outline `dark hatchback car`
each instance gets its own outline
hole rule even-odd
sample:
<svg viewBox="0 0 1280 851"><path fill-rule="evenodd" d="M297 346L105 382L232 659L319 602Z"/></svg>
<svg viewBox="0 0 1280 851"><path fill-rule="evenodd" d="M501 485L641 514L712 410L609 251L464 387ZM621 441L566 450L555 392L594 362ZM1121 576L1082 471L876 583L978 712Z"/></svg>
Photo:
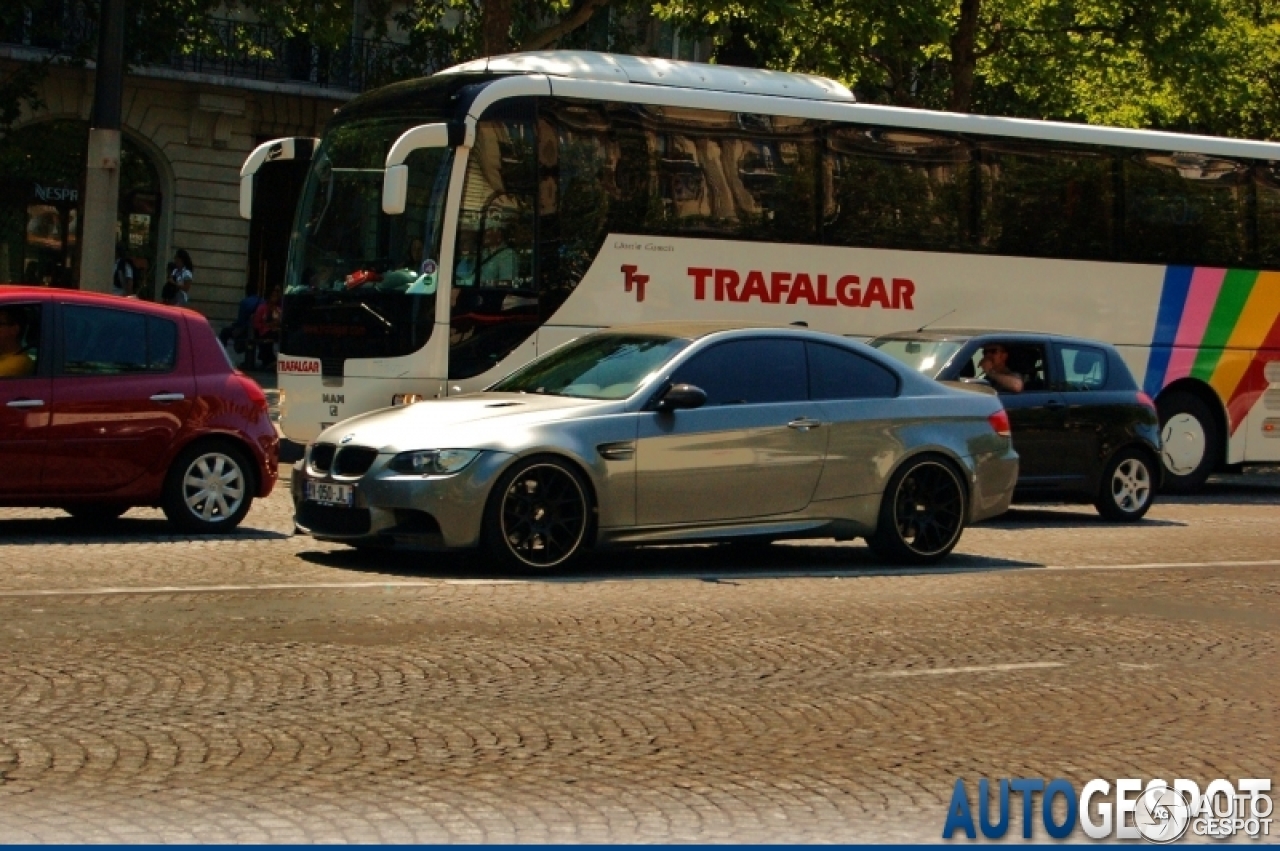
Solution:
<svg viewBox="0 0 1280 851"><path fill-rule="evenodd" d="M982 369L984 353L1007 352L1007 368L1023 380L1021 392L1009 392L996 386L1011 422L1013 444L1020 457L1020 471L1013 501L1093 503L1103 517L1127 522L1140 519L1150 507L1161 482L1158 415L1152 400L1142 392L1117 351L1107 343L1055 335L983 330L930 330L886 335L870 342L877 349L936 379L992 385Z"/></svg>
<svg viewBox="0 0 1280 851"><path fill-rule="evenodd" d="M278 441L264 393L253 380L234 370L206 319L193 311L125 298L76 291L0 286L0 506L45 506L62 508L78 519L108 523L133 506L160 506L174 525L190 533L230 532L242 521L255 497L267 497L276 482Z"/></svg>

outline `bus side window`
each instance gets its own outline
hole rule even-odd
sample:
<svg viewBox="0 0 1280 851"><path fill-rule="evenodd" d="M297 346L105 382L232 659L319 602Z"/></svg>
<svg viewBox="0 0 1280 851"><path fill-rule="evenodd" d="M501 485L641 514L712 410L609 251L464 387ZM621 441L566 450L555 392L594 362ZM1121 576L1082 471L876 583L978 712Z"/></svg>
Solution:
<svg viewBox="0 0 1280 851"><path fill-rule="evenodd" d="M826 135L824 179L830 193L824 200L824 241L831 245L945 251L967 251L972 214L971 169L972 152L969 145L957 137L917 130L847 126L830 129Z"/></svg>

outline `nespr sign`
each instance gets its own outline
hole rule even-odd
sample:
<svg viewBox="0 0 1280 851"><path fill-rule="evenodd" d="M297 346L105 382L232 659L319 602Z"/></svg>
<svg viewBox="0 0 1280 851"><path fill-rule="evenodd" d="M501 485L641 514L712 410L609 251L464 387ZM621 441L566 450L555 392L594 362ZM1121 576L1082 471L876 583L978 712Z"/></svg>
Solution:
<svg viewBox="0 0 1280 851"><path fill-rule="evenodd" d="M991 783L986 779L979 780L977 800L978 817L976 821L963 778L956 781L941 837L950 839L959 831L972 840L979 830L987 839L1000 839L1008 832L1011 819L1011 797L1020 796L1022 838L1033 839L1035 796L1040 795L1041 824L1050 838L1064 839L1071 835L1078 822L1085 835L1093 839L1146 839L1156 842L1171 842L1190 832L1196 836L1223 839L1242 833L1254 839L1269 837L1273 804L1269 795L1271 779L1240 778L1234 784L1222 778L1209 783L1202 794L1197 782L1179 778L1171 785L1161 779L1143 780L1134 778L1088 781L1080 792L1066 779L1014 778L997 781L997 817L992 820ZM1057 799L1062 801L1060 820L1054 816Z"/></svg>

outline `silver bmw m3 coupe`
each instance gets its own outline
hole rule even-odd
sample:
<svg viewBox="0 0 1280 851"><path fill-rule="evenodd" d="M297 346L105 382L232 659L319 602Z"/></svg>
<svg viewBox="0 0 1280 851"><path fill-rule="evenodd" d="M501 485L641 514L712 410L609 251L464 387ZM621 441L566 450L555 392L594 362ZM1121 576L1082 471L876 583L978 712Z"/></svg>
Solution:
<svg viewBox="0 0 1280 851"><path fill-rule="evenodd" d="M965 525L1006 511L1019 471L1005 412L997 398L936 383L861 343L800 328L762 328L688 323L638 326L595 332L552 350L480 393L376 411L337 424L323 432L296 467L291 483L298 527L317 538L356 545L453 549L480 548L509 569L544 570L565 566L590 547L688 542L864 537L877 554L891 561L922 564L938 561L955 548Z"/></svg>

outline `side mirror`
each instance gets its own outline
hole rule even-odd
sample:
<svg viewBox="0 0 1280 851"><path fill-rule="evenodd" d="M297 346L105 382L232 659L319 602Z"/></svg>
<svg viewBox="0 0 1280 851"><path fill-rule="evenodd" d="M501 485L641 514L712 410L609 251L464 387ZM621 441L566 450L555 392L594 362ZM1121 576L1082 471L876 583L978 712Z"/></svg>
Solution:
<svg viewBox="0 0 1280 851"><path fill-rule="evenodd" d="M261 167L268 162L291 160L309 161L320 140L308 137L286 137L265 142L254 149L246 159L240 171L239 211L242 218L247 220L252 218L254 186L254 176Z"/></svg>
<svg viewBox="0 0 1280 851"><path fill-rule="evenodd" d="M387 215L403 215L407 201L409 169L404 163L413 151L425 148L441 148L450 146L450 126L441 122L414 127L402 134L391 147L386 158L383 183L382 210Z"/></svg>
<svg viewBox="0 0 1280 851"><path fill-rule="evenodd" d="M668 412L680 409L693 409L703 406L707 400L707 393L697 386L686 384L677 384L671 386L658 402L657 410L661 412Z"/></svg>

